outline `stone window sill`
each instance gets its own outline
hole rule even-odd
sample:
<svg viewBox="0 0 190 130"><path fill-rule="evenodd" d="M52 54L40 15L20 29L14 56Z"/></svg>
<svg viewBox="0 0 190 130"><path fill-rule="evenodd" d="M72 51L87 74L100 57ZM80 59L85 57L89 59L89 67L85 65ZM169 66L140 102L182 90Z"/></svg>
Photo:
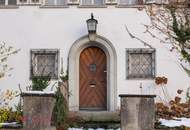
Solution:
<svg viewBox="0 0 190 130"><path fill-rule="evenodd" d="M107 2L106 5L117 5L117 3L115 2Z"/></svg>
<svg viewBox="0 0 190 130"><path fill-rule="evenodd" d="M129 80L155 80L155 76L154 75L150 76L143 76L141 77L137 76L127 75L126 79Z"/></svg>
<svg viewBox="0 0 190 130"><path fill-rule="evenodd" d="M78 8L107 8L107 6L105 5L79 5Z"/></svg>
<svg viewBox="0 0 190 130"><path fill-rule="evenodd" d="M40 3L19 3L18 6L40 6L42 4Z"/></svg>
<svg viewBox="0 0 190 130"><path fill-rule="evenodd" d="M18 9L19 7L20 6L14 5L0 5L0 9Z"/></svg>
<svg viewBox="0 0 190 130"><path fill-rule="evenodd" d="M142 5L123 5L119 4L115 7L120 8L144 8L146 6Z"/></svg>
<svg viewBox="0 0 190 130"><path fill-rule="evenodd" d="M79 5L79 3L77 2L70 2L67 4L71 6L74 5Z"/></svg>
<svg viewBox="0 0 190 130"><path fill-rule="evenodd" d="M44 5L40 6L40 8L69 8L69 6L67 5Z"/></svg>

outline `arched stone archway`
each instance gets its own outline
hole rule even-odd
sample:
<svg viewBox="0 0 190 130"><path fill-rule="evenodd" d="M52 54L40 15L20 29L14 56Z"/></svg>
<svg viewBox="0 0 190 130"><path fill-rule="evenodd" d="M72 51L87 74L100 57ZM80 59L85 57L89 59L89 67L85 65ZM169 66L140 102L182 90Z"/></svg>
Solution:
<svg viewBox="0 0 190 130"><path fill-rule="evenodd" d="M86 35L75 41L71 48L69 52L69 60L68 64L69 68L69 92L71 93L69 99L69 110L72 111L79 111L79 61L80 53L86 48L92 46L96 46L100 48L105 52L107 59L107 110L110 111L115 111L117 106L117 57L115 49L110 41L105 38L101 36L97 35L95 40L94 41L90 41L88 35Z"/></svg>

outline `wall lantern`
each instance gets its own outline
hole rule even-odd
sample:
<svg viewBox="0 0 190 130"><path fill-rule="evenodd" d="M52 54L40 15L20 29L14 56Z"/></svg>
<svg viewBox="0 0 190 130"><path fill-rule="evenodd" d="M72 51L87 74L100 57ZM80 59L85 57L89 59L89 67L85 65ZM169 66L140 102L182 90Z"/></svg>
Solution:
<svg viewBox="0 0 190 130"><path fill-rule="evenodd" d="M86 21L87 22L87 26L89 34L90 41L91 40L95 40L97 27L98 21L95 19L94 18L93 13L91 13L91 18Z"/></svg>

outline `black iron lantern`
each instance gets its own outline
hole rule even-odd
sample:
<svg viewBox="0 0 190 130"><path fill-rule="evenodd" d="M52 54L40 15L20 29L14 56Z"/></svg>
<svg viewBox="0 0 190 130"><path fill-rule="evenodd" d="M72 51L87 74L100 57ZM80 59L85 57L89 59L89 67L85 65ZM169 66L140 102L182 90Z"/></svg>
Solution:
<svg viewBox="0 0 190 130"><path fill-rule="evenodd" d="M96 33L97 26L98 22L96 19L95 20L92 12L91 14L91 18L86 21L87 23L88 32L91 33Z"/></svg>

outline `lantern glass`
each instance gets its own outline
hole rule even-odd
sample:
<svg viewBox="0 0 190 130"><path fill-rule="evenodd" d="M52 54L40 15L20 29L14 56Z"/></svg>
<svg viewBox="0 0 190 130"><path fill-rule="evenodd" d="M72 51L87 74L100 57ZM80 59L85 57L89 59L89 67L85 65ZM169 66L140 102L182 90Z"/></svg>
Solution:
<svg viewBox="0 0 190 130"><path fill-rule="evenodd" d="M88 32L91 33L95 33L96 32L97 24L98 23L97 20L93 18L93 14L91 14L91 19L88 19L87 22Z"/></svg>
<svg viewBox="0 0 190 130"><path fill-rule="evenodd" d="M89 22L88 25L88 31L91 32L96 32L96 23L92 22Z"/></svg>

